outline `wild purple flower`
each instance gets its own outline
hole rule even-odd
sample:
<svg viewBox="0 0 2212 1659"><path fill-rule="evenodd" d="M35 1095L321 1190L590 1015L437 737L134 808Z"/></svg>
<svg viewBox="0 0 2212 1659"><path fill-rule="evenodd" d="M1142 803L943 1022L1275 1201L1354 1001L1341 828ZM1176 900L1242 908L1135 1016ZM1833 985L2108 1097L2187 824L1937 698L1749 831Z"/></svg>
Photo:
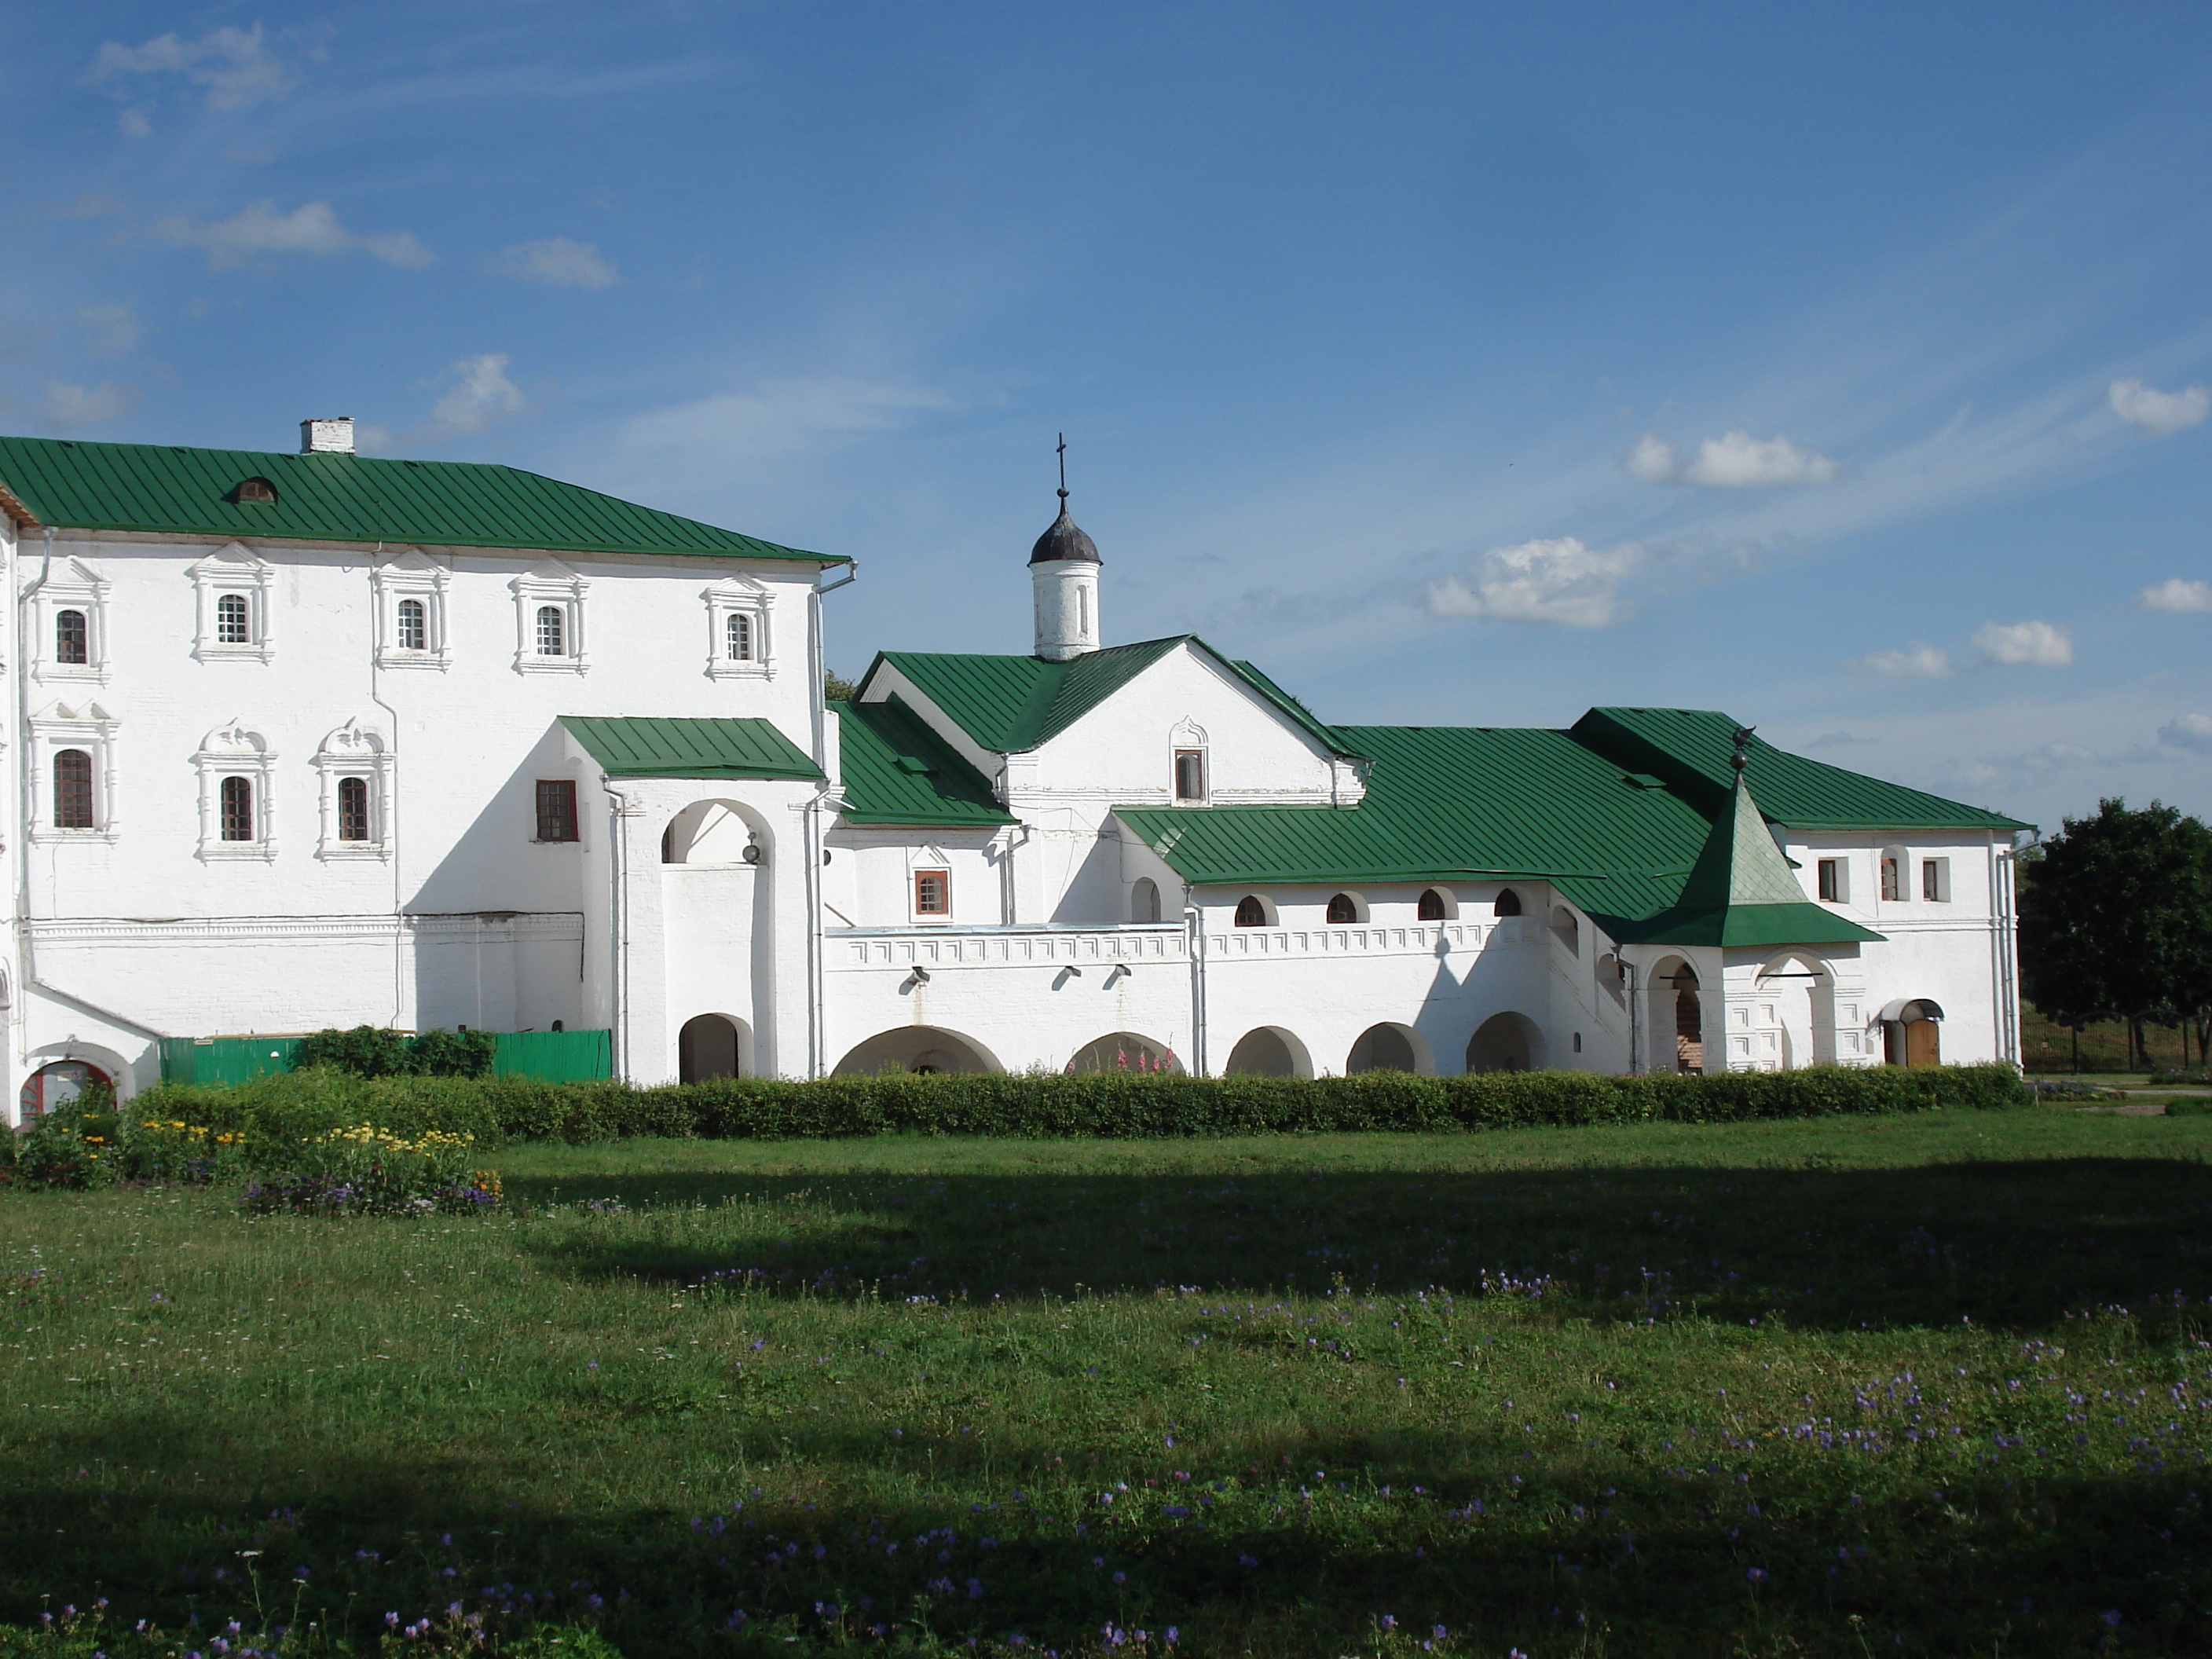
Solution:
<svg viewBox="0 0 2212 1659"><path fill-rule="evenodd" d="M2123 1615L2117 1608L2107 1611L2103 1616L2104 1620L2109 1626L2118 1626L2123 1620Z"/></svg>
<svg viewBox="0 0 2212 1659"><path fill-rule="evenodd" d="M1379 1622L1380 1627L1386 1631L1396 1628L1398 1623L1394 1615L1386 1613L1381 1616Z"/></svg>
<svg viewBox="0 0 2212 1659"><path fill-rule="evenodd" d="M1112 1574L1112 1582L1117 1585L1125 1583L1127 1577L1126 1572L1121 1571L1117 1571Z"/></svg>
<svg viewBox="0 0 2212 1659"><path fill-rule="evenodd" d="M1432 1631L1432 1638L1437 1640L1443 1640L1448 1638L1448 1628L1441 1623L1433 1626Z"/></svg>
<svg viewBox="0 0 2212 1659"><path fill-rule="evenodd" d="M1747 1576L1751 1582L1757 1583L1765 1580L1767 1575L1765 1570L1755 1566L1748 1570Z"/></svg>

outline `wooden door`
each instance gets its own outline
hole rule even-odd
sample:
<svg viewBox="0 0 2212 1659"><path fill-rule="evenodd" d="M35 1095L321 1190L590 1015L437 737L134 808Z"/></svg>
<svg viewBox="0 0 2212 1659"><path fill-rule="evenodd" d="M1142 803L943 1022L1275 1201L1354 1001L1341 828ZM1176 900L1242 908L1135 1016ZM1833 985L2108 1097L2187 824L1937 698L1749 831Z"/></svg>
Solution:
<svg viewBox="0 0 2212 1659"><path fill-rule="evenodd" d="M1905 1063L1911 1066L1933 1066L1940 1064L1940 1029L1937 1022L1923 1018L1907 1022L1905 1026L1906 1057Z"/></svg>

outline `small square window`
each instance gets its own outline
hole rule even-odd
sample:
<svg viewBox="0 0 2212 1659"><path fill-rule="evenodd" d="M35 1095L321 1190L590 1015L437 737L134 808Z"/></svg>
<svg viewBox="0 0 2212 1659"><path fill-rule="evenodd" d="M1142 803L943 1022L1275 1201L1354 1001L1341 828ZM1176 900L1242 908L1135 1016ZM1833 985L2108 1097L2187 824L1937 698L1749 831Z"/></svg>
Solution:
<svg viewBox="0 0 2212 1659"><path fill-rule="evenodd" d="M537 840L541 842L575 842L579 838L575 784L572 780L538 780L536 786Z"/></svg>
<svg viewBox="0 0 2212 1659"><path fill-rule="evenodd" d="M916 871L914 875L914 913L919 916L950 917L950 891L949 872L941 870Z"/></svg>

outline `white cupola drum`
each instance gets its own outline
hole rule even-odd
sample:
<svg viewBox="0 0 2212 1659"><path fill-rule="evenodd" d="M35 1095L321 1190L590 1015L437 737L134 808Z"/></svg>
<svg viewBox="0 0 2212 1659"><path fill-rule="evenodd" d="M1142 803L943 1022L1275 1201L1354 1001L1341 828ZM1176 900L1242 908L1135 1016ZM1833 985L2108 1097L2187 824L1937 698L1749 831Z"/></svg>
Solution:
<svg viewBox="0 0 2212 1659"><path fill-rule="evenodd" d="M1064 661L1099 648L1098 586L1099 555L1091 538L1073 523L1066 508L1067 490L1065 481L1065 434L1057 447L1060 459L1060 513L1055 521L1036 542L1028 563L1033 586L1036 655L1048 661Z"/></svg>

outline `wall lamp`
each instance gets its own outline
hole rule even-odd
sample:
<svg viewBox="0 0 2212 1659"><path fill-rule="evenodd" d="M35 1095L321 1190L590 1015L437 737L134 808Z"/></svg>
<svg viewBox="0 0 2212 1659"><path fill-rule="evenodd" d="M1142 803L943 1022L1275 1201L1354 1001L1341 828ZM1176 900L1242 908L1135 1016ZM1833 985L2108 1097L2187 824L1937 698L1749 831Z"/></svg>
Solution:
<svg viewBox="0 0 2212 1659"><path fill-rule="evenodd" d="M931 981L931 975L926 969L917 965L910 969L910 978L915 983L926 984Z"/></svg>

